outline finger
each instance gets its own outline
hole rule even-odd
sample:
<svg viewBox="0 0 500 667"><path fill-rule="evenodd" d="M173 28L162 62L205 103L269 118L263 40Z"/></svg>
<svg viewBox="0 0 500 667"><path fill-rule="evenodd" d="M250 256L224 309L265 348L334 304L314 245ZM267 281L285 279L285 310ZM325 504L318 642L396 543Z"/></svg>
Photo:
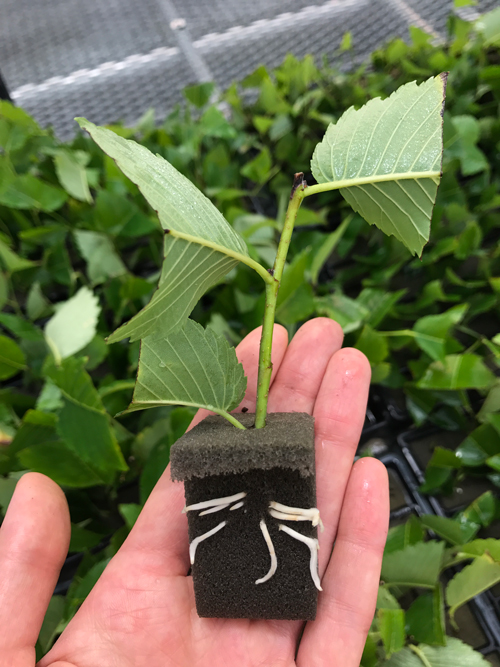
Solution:
<svg viewBox="0 0 500 667"><path fill-rule="evenodd" d="M163 474L149 498L129 537L123 545L123 553L129 554L139 551L143 556L146 550L150 555L152 564L155 556L162 555L158 564L164 572L166 566L172 575L185 575L189 568L187 521L186 515L181 513L185 503L183 485L170 479L170 465ZM248 381L246 396L240 407L247 407L254 412L257 383L257 367L261 327L249 334L238 346L236 350L238 358L243 365ZM287 330L275 324L273 339L272 358L274 366L272 373L276 374L284 357L288 339ZM200 421L209 413L201 409L195 417L190 428Z"/></svg>
<svg viewBox="0 0 500 667"><path fill-rule="evenodd" d="M334 354L330 360L319 391L314 408L315 426L317 503L325 529L320 535L319 569L322 576L327 566L336 532L344 495L364 422L371 372L369 363L363 353L351 348L345 348Z"/></svg>
<svg viewBox="0 0 500 667"><path fill-rule="evenodd" d="M54 589L69 546L70 532L69 512L65 497L61 489L47 477L36 473L30 473L23 476L17 485L0 531L0 667L17 667L32 666L35 662L35 645L46 610Z"/></svg>
<svg viewBox="0 0 500 667"><path fill-rule="evenodd" d="M340 326L334 321L328 318L316 318L304 324L297 332L286 350L285 356L270 392L269 401L269 412L307 412L311 414L325 372L331 356L340 349L343 339L343 332Z"/></svg>
<svg viewBox="0 0 500 667"><path fill-rule="evenodd" d="M240 412L245 408L251 412L255 411L257 387L258 363L260 340L262 327L258 327L245 337L241 343L236 347L236 352L238 360L242 363L247 381L247 386L245 397L235 412ZM271 387L281 365L287 349L288 339L288 334L286 329L279 325L274 325L272 349L272 360L273 368L271 380ZM203 409L198 411L190 425L189 430L193 427L207 416L214 413Z"/></svg>
<svg viewBox="0 0 500 667"><path fill-rule="evenodd" d="M320 595L316 622L307 624L300 646L297 663L298 667L329 667L334 664L346 667L358 667L368 631L372 622L376 601L383 553L388 529L389 509L388 477L385 467L377 459L363 458L354 465L346 492L335 548L322 583L323 591Z"/></svg>

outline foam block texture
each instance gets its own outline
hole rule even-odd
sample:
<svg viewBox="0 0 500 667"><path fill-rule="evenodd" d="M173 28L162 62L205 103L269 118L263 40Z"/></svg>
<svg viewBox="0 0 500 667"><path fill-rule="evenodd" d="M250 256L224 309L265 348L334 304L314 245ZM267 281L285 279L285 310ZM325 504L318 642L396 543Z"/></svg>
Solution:
<svg viewBox="0 0 500 667"><path fill-rule="evenodd" d="M268 515L269 502L273 500L289 506L307 508L316 507L315 476L303 477L298 470L274 468L270 470L254 470L240 474L212 475L185 481L186 501L188 505L245 491L247 495L243 508L232 511L228 508L205 516L199 516L199 511L188 512L189 542L226 520L228 524L217 533L198 544L192 571L197 611L201 617L304 620L315 619L318 593L310 574L310 551L307 545L298 541L278 528L280 522L309 537L317 538L317 529L308 522L282 521ZM255 581L265 576L269 570L271 562L268 548L259 525L261 518L265 519L275 550L278 564L276 573L266 582L256 585Z"/></svg>
<svg viewBox="0 0 500 667"><path fill-rule="evenodd" d="M219 416L208 417L177 441L171 448L171 475L173 480L183 481L191 478L230 473L242 473L254 469L269 470L273 468L286 468L296 470L305 478L314 474L314 418L305 413L272 413L267 416L266 428L254 430L255 415L239 413L235 416L248 429L244 430L237 429L225 419Z"/></svg>

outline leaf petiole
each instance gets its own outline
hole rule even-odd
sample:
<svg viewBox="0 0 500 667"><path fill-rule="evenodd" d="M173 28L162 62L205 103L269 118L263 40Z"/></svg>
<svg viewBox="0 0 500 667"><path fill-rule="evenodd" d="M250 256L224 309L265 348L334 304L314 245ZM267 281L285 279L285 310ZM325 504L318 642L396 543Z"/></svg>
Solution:
<svg viewBox="0 0 500 667"><path fill-rule="evenodd" d="M316 184L308 187L304 195L305 197L324 192L364 185L368 185L373 183L388 182L403 180L409 180L430 179L438 183L441 175L440 171L410 172L401 173L376 174L359 178L346 179L321 183Z"/></svg>

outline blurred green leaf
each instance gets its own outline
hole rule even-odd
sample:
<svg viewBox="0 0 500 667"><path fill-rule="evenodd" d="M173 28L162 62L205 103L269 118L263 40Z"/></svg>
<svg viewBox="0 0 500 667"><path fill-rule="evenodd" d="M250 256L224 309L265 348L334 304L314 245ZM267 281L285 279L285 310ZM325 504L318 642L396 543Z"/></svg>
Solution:
<svg viewBox="0 0 500 667"><path fill-rule="evenodd" d="M11 273L32 268L36 265L31 261L21 257L12 251L6 243L0 239L0 263L6 271Z"/></svg>
<svg viewBox="0 0 500 667"><path fill-rule="evenodd" d="M431 315L418 319L413 327L413 331L417 334L415 339L420 348L436 361L444 360L446 353L446 343L452 327L460 322L464 316L468 308L467 304L463 304L452 308L439 315Z"/></svg>
<svg viewBox="0 0 500 667"><path fill-rule="evenodd" d="M0 379L5 380L17 374L26 367L26 358L23 352L17 344L11 339L0 334Z"/></svg>
<svg viewBox="0 0 500 667"><path fill-rule="evenodd" d="M457 609L471 599L500 582L500 563L492 561L487 555L477 557L471 564L464 567L461 571L456 574L448 584L446 590L446 599L447 603L450 607L450 616L453 619Z"/></svg>
<svg viewBox="0 0 500 667"><path fill-rule="evenodd" d="M104 234L86 230L76 230L74 233L79 251L87 262L87 269L88 277L93 285L105 281L106 279L121 275L128 271L119 256L116 252L110 239Z"/></svg>
<svg viewBox="0 0 500 667"><path fill-rule="evenodd" d="M500 453L500 434L489 424L483 424L471 432L459 446L456 451L456 454L460 459L463 465L473 467L483 465L489 457Z"/></svg>
<svg viewBox="0 0 500 667"><path fill-rule="evenodd" d="M425 644L403 648L400 652L394 654L384 667L423 667L458 667L488 667L489 663L481 654L473 650L471 647L459 640L451 637L446 637L446 646L431 647Z"/></svg>
<svg viewBox="0 0 500 667"><path fill-rule="evenodd" d="M305 249L304 251L295 257L291 264L287 265L284 271L277 300L276 316L276 320L285 325L291 325L308 318L314 311L314 304L312 288L305 280L305 273L308 261L309 250Z"/></svg>
<svg viewBox="0 0 500 667"><path fill-rule="evenodd" d="M54 156L54 160L57 176L61 184L68 194L78 200L91 203L92 201L85 167L90 159L90 155L81 151L71 151L59 149Z"/></svg>
<svg viewBox="0 0 500 667"><path fill-rule="evenodd" d="M53 186L29 174L17 176L0 186L0 204L16 209L33 209L48 212L57 210L66 202L68 195L61 189Z"/></svg>
<svg viewBox="0 0 500 667"><path fill-rule="evenodd" d="M428 542L420 542L407 546L401 550L384 555L382 570L382 579L386 584L402 586L413 586L427 588L433 588L437 585L444 548L444 542L430 541Z"/></svg>
<svg viewBox="0 0 500 667"><path fill-rule="evenodd" d="M241 174L245 177L258 184L262 184L267 180L272 164L270 152L268 148L264 147L257 156L247 163L241 170Z"/></svg>
<svg viewBox="0 0 500 667"><path fill-rule="evenodd" d="M204 107L209 101L211 96L214 91L214 84L211 82L205 82L185 88L183 92L187 100L198 108Z"/></svg>
<svg viewBox="0 0 500 667"><path fill-rule="evenodd" d="M461 355L454 354L446 356L443 361L436 361L431 364L423 376L417 383L417 387L428 389L442 389L446 390L467 389L485 389L491 386L495 382L495 377L491 371L485 366L481 358L474 354L466 353Z"/></svg>
<svg viewBox="0 0 500 667"><path fill-rule="evenodd" d="M50 347L57 359L64 359L78 352L93 339L96 331L98 317L101 309L97 297L87 287L82 287L75 296L63 303L58 305L55 315L48 321L45 327L45 336Z"/></svg>
<svg viewBox="0 0 500 667"><path fill-rule="evenodd" d="M432 593L427 593L419 596L411 605L406 613L406 633L415 641L427 644L445 646L446 644L445 629L445 614L443 592L439 584Z"/></svg>
<svg viewBox="0 0 500 667"><path fill-rule="evenodd" d="M388 554L405 549L408 546L424 541L425 533L420 522L415 515L411 515L409 519L404 524L390 528L388 534L384 553Z"/></svg>
<svg viewBox="0 0 500 667"><path fill-rule="evenodd" d="M326 261L333 252L342 237L352 218L352 216L347 216L337 228L337 229L328 235L326 237L322 244L316 252L311 263L310 274L311 272L311 280L313 284L317 283L320 271Z"/></svg>
<svg viewBox="0 0 500 667"><path fill-rule="evenodd" d="M451 544L456 545L464 543L473 537L477 531L477 529L466 524L461 523L445 517L427 514L421 517L422 525L426 528L431 530L439 536L443 538Z"/></svg>
<svg viewBox="0 0 500 667"><path fill-rule="evenodd" d="M316 310L318 315L325 315L337 321L343 329L345 333L349 333L360 328L365 320L369 317L369 310L359 302L348 297L339 292L323 297L319 297L315 299Z"/></svg>
<svg viewBox="0 0 500 667"><path fill-rule="evenodd" d="M379 629L386 655L388 658L394 653L402 649L404 645L406 636L405 631L405 612L401 609L385 609L379 609L377 614Z"/></svg>

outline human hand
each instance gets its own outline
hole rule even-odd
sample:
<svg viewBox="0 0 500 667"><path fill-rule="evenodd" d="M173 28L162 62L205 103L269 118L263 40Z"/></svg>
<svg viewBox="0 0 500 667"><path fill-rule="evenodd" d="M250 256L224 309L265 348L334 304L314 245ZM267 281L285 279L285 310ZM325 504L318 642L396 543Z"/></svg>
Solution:
<svg viewBox="0 0 500 667"><path fill-rule="evenodd" d="M38 667L289 667L358 667L374 611L389 514L387 473L381 462L365 457L352 465L364 418L370 375L368 360L357 350L341 349L342 331L335 322L320 317L303 325L288 346L286 329L275 326L273 349L273 379L269 400L269 411L305 411L315 416L317 500L325 530L320 536L319 567L322 584L316 621L302 622L199 618L195 609L192 579L186 575L189 569L187 519L181 511L184 505L183 485L172 482L167 468L150 497L132 531L52 650L41 660ZM31 473L20 479L0 532L0 667L35 667L35 641L69 545L70 524L67 504L60 488L43 475ZM240 408L255 409L257 360L260 329L246 337L236 351L248 377L248 392ZM207 415L200 411L193 424Z"/></svg>

